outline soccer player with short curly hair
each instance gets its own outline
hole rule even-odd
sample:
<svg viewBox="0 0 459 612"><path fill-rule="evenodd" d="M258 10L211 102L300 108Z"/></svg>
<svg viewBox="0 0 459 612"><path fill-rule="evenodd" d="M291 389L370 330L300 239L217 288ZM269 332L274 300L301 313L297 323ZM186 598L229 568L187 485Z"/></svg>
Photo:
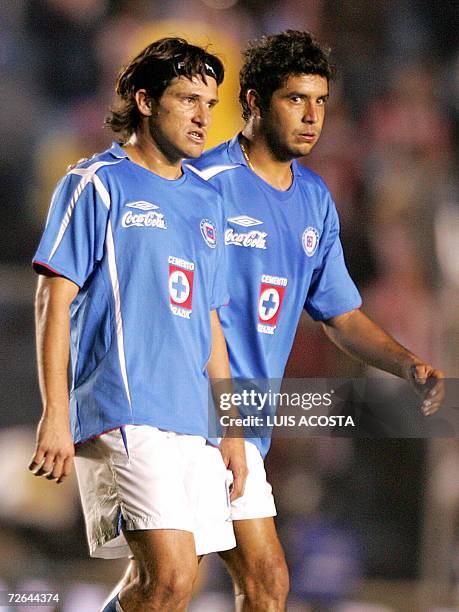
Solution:
<svg viewBox="0 0 459 612"><path fill-rule="evenodd" d="M335 72L326 49L308 32L288 31L264 37L248 47L240 74L240 98L245 125L241 133L193 162L203 177L220 191L224 199L226 223L225 235L231 298L229 304L219 310L229 350L232 374L235 378L266 380L282 378L303 307L314 320L319 321L328 337L345 352L369 364L410 381L422 397L421 411L427 416L438 409L443 395L442 374L399 344L360 311L361 298L346 268L340 240L338 215L329 190L320 177L298 163L297 159L308 154L318 142L324 122L330 82ZM263 461L271 443L268 437L255 437L245 442L249 472L244 495L232 504L232 515L237 542L236 549L220 553L231 573L235 587L237 610L272 612L284 610L288 591L288 571L273 519L276 513L271 488L266 479Z"/></svg>

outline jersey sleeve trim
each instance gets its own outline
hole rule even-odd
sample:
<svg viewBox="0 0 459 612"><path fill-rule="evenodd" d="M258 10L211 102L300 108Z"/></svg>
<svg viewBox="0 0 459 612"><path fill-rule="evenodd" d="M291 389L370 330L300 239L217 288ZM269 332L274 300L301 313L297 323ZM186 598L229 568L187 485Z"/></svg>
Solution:
<svg viewBox="0 0 459 612"><path fill-rule="evenodd" d="M40 268L45 268L50 271L54 274L61 277L61 273L54 269L48 265L36 259L35 258L32 262L33 269L39 274L41 274Z"/></svg>
<svg viewBox="0 0 459 612"><path fill-rule="evenodd" d="M84 284L84 282L81 278L77 278L75 274L70 273L60 266L51 267L49 264L45 263L46 259L44 256L42 261L40 255L38 258L34 258L32 262L32 266L35 272L40 275L45 275L39 268L45 268L54 274L58 276L63 277L71 281L81 289Z"/></svg>
<svg viewBox="0 0 459 612"><path fill-rule="evenodd" d="M229 293L226 293L221 299L211 302L210 306L210 310L214 310L224 306L228 305L230 301L230 297Z"/></svg>
<svg viewBox="0 0 459 612"><path fill-rule="evenodd" d="M324 311L318 311L311 307L308 308L307 311L314 321L324 321L332 318L346 313L359 308L362 306L362 300L360 299L341 304L339 307L329 309Z"/></svg>

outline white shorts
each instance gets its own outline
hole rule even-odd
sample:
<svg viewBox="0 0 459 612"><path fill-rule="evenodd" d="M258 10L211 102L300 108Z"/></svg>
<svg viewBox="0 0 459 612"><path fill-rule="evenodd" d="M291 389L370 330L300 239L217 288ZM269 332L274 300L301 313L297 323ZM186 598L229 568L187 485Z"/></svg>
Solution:
<svg viewBox="0 0 459 612"><path fill-rule="evenodd" d="M127 425L122 429L116 429L77 447L75 461L91 557L108 558L126 557L132 555L122 530L172 529L188 531L194 534L197 555L231 549L236 545L232 526L228 491L229 479L219 449L207 444L204 438L160 430L154 427Z"/></svg>
<svg viewBox="0 0 459 612"><path fill-rule="evenodd" d="M263 518L275 516L277 514L271 486L267 481L263 459L257 447L253 443L245 441L245 445L247 465L249 470L245 488L244 495L231 504L231 517L233 521L238 520Z"/></svg>

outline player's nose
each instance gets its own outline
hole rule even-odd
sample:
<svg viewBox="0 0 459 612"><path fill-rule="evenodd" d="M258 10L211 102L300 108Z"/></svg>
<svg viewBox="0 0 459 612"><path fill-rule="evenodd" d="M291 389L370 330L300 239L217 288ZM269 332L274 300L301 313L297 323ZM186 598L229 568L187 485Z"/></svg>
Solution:
<svg viewBox="0 0 459 612"><path fill-rule="evenodd" d="M198 124L201 127L206 127L210 124L211 118L211 112L207 104L203 102L196 105L196 109L194 117L194 122Z"/></svg>
<svg viewBox="0 0 459 612"><path fill-rule="evenodd" d="M319 115L318 113L318 109L316 105L313 101L308 101L305 108L305 113L303 119L304 123L316 123L318 120Z"/></svg>

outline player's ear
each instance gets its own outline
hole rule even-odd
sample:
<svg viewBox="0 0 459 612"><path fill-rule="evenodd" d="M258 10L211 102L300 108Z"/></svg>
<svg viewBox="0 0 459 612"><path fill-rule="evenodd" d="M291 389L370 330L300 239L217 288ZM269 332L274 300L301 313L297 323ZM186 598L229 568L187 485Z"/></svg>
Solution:
<svg viewBox="0 0 459 612"><path fill-rule="evenodd" d="M246 98L250 111L252 117L257 118L261 118L261 110L259 100L259 96L255 89L248 89L246 94Z"/></svg>
<svg viewBox="0 0 459 612"><path fill-rule="evenodd" d="M153 107L154 103L147 93L145 89L140 89L135 92L135 98L137 105L137 107L140 113L145 116L152 116L153 112Z"/></svg>

